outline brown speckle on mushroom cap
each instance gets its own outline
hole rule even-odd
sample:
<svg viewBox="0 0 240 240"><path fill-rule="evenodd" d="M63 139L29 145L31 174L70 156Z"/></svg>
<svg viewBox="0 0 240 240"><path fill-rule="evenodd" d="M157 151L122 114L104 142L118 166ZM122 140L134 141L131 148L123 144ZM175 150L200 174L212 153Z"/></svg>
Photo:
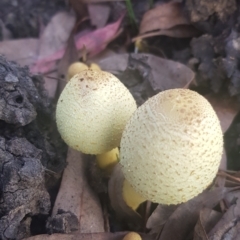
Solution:
<svg viewBox="0 0 240 240"><path fill-rule="evenodd" d="M125 177L136 191L145 198L154 202L165 204L176 204L187 201L200 193L210 185L215 177L220 163L223 147L223 136L218 118L210 104L204 97L193 91L186 89L172 89L160 93L151 98L135 111L127 124L122 137L121 144L120 161Z"/></svg>
<svg viewBox="0 0 240 240"><path fill-rule="evenodd" d="M71 147L84 153L95 154L101 154L119 146L123 130L127 121L136 109L136 103L129 91L115 76L107 72L88 69L90 70L85 70L74 76L68 83L61 94L57 105L56 114L56 118L58 129L64 141Z"/></svg>

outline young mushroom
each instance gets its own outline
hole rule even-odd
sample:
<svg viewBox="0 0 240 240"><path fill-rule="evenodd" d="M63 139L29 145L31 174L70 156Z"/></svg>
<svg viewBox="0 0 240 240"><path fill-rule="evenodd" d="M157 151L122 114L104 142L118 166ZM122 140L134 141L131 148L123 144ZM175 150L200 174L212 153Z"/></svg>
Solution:
<svg viewBox="0 0 240 240"><path fill-rule="evenodd" d="M126 234L122 240L142 240L141 236L136 232L130 232Z"/></svg>
<svg viewBox="0 0 240 240"><path fill-rule="evenodd" d="M75 75L84 70L87 70L88 68L88 66L82 62L75 62L71 64L68 69L67 74L67 81L68 81Z"/></svg>
<svg viewBox="0 0 240 240"><path fill-rule="evenodd" d="M90 68L91 69L96 70L100 70L101 72L101 69L97 64L93 63L91 63L89 67L84 63L82 62L75 62L71 64L68 69L67 74L67 81L68 81L75 75L84 70L86 70Z"/></svg>
<svg viewBox="0 0 240 240"><path fill-rule="evenodd" d="M90 69L82 71L76 75L69 81L59 97L56 110L56 116L57 126L63 140L72 148L87 154L100 154L105 153L119 146L123 130L129 118L136 109L136 104L131 94L128 90L115 76L110 73L103 71Z"/></svg>
<svg viewBox="0 0 240 240"><path fill-rule="evenodd" d="M223 136L218 118L210 104L204 97L193 91L186 89L172 89L160 93L149 99L140 107L136 110L128 122L123 133L120 146L120 164L126 180L123 185L123 197L126 203L135 210L141 202L148 200L162 204L177 204L185 202L198 195L210 185L215 177L219 167L223 148Z"/></svg>

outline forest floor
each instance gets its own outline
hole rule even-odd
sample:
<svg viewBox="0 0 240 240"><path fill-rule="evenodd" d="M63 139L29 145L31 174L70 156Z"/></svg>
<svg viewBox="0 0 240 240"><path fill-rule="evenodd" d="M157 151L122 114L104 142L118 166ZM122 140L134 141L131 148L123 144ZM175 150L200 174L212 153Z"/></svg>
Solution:
<svg viewBox="0 0 240 240"><path fill-rule="evenodd" d="M57 240L81 239L112 240L123 239L128 232L137 232L144 240L219 240L240 239L240 113L240 3L235 0L224 1L188 0L183 1L145 0L108 1L96 0L33 0L1 0L0 5L0 192L0 239ZM218 116L224 136L224 148L219 170L211 186L194 198L184 203L176 205L163 205L146 201L134 210L127 206L122 195L123 176L117 163L111 174L107 174L96 165L95 156L83 154L68 147L63 141L57 129L55 113L57 101L68 80L69 66L75 62L82 62L89 66L96 64L104 71L114 74L128 89L134 98L138 107L145 103L148 99L162 91L178 88L188 88L197 92L208 100Z"/></svg>

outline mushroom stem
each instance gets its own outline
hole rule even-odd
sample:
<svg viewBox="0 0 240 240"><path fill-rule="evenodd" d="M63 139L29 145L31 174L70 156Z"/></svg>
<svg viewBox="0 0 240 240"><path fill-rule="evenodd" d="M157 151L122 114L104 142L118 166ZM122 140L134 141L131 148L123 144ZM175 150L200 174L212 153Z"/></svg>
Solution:
<svg viewBox="0 0 240 240"><path fill-rule="evenodd" d="M107 152L100 154L96 155L96 161L99 168L106 171L107 173L108 171L111 172L112 170L112 169L119 160L119 149L117 148L115 148Z"/></svg>
<svg viewBox="0 0 240 240"><path fill-rule="evenodd" d="M127 180L125 179L123 183L123 190L122 188L123 193L122 193L125 203L135 211L138 208L140 204L146 201L146 199L144 198L136 192Z"/></svg>

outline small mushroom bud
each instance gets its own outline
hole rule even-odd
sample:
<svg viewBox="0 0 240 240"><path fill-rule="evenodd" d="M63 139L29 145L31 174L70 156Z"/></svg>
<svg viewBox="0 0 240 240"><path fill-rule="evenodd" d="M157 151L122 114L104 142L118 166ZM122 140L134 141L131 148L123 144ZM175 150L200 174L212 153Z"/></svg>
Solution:
<svg viewBox="0 0 240 240"><path fill-rule="evenodd" d="M130 204L134 210L143 199L162 204L177 204L185 202L198 195L210 185L215 177L219 167L223 149L223 136L218 117L210 104L204 97L193 91L186 89L174 89L161 92L148 100L134 112L127 124L123 133L121 141L120 162L127 183L124 183L129 187L124 187L123 192L127 191L131 188L142 198ZM126 201L130 203L132 198L131 194L122 193Z"/></svg>
<svg viewBox="0 0 240 240"><path fill-rule="evenodd" d="M131 232L127 233L124 237L123 240L142 240L141 236L137 233L135 232Z"/></svg>
<svg viewBox="0 0 240 240"><path fill-rule="evenodd" d="M94 63L91 63L89 68L95 70L101 70L101 68L99 67L100 66Z"/></svg>
<svg viewBox="0 0 240 240"><path fill-rule="evenodd" d="M67 74L67 79L68 81L75 75L84 70L87 70L88 68L89 67L85 64L81 62L76 62L74 63L73 63L69 66Z"/></svg>

